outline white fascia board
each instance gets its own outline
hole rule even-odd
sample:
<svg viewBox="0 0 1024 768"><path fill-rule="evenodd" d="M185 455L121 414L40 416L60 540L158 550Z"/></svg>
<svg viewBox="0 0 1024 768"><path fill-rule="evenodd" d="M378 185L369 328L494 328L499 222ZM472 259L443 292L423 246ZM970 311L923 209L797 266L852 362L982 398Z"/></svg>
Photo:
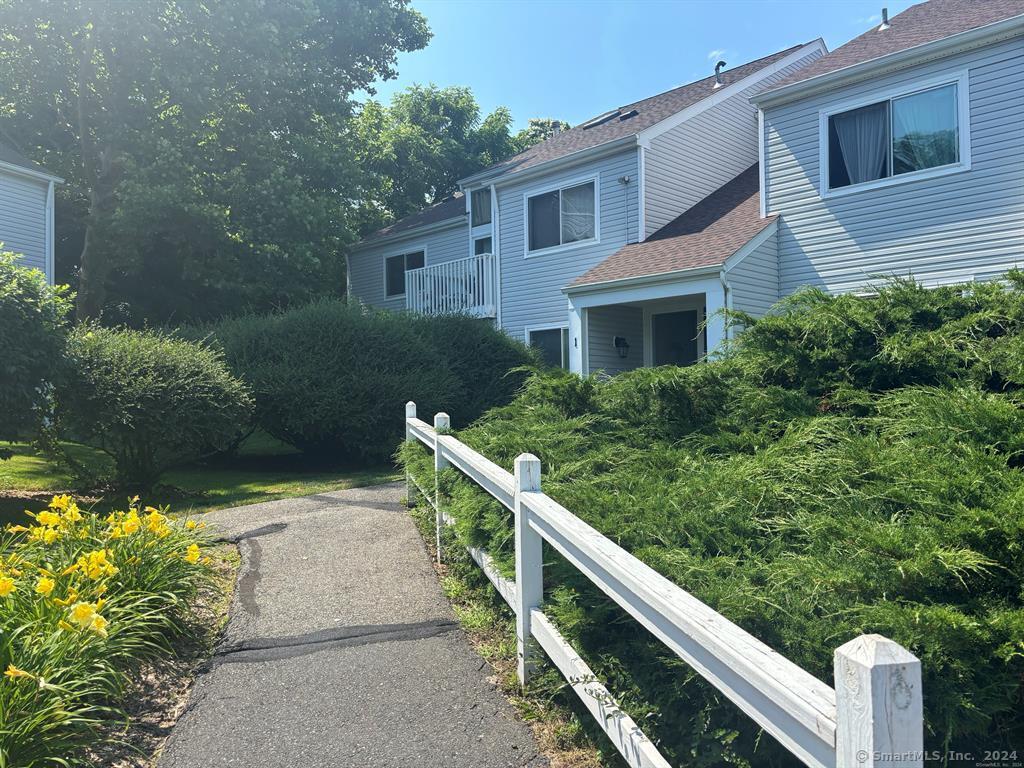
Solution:
<svg viewBox="0 0 1024 768"><path fill-rule="evenodd" d="M998 42L1024 34L1024 14L998 22L835 70L801 81L762 92L751 98L751 102L763 108L773 107L865 79Z"/></svg>
<svg viewBox="0 0 1024 768"><path fill-rule="evenodd" d="M35 179L35 180L60 184L64 184L64 179L49 173L2 161L0 161L0 169L9 173L23 176Z"/></svg>
<svg viewBox="0 0 1024 768"><path fill-rule="evenodd" d="M760 81L775 74L818 50L827 55L827 48L822 39L818 39L801 47L784 57L736 82L717 90L713 94L645 129L638 134L638 141L641 146L649 147L652 140L683 123L712 108L723 101L745 90Z"/></svg>
<svg viewBox="0 0 1024 768"><path fill-rule="evenodd" d="M763 244L777 234L778 226L778 218L776 218L761 231L730 256L726 260L722 266L721 270L723 274L726 274L737 266L749 255L755 251Z"/></svg>
<svg viewBox="0 0 1024 768"><path fill-rule="evenodd" d="M413 239L457 225L464 225L468 223L465 214L461 214L455 217L423 226L401 231L401 232L367 241L362 241L353 246L351 250L355 252L407 239Z"/></svg>
<svg viewBox="0 0 1024 768"><path fill-rule="evenodd" d="M460 190L465 191L487 184L502 186L554 172L587 161L615 153L625 147L634 146L636 142L636 134L631 134L626 136L573 152L529 167L521 171L510 169L495 169L487 170L458 181Z"/></svg>

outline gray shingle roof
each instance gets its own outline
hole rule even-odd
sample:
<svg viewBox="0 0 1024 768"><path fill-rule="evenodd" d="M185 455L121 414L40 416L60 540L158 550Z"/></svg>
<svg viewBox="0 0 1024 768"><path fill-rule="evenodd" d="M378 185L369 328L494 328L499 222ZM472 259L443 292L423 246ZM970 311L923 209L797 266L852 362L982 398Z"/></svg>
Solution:
<svg viewBox="0 0 1024 768"><path fill-rule="evenodd" d="M627 115L635 110L637 115L624 119L614 117L597 126L585 128L589 121L554 136L488 169L507 173L516 172L587 149L635 134L706 98L716 92L714 75L639 101L619 107L620 115ZM728 85L738 81L790 54L803 45L798 45L722 72L723 85Z"/></svg>
<svg viewBox="0 0 1024 768"><path fill-rule="evenodd" d="M0 162L2 162L50 175L50 172L41 166L29 160L22 155L11 146L3 142L0 142Z"/></svg>
<svg viewBox="0 0 1024 768"><path fill-rule="evenodd" d="M954 35L1024 14L1024 0L931 0L911 7L890 19L888 29L881 30L876 26L784 79L765 92L769 93L780 88Z"/></svg>
<svg viewBox="0 0 1024 768"><path fill-rule="evenodd" d="M364 244L425 226L460 217L464 217L466 213L466 206L464 196L460 191L455 194L429 207L405 217L365 237L361 242Z"/></svg>
<svg viewBox="0 0 1024 768"><path fill-rule="evenodd" d="M576 279L569 287L573 289L584 286L633 278L652 276L695 268L719 266L775 220L776 215L761 219L759 209L759 171L756 163L642 242L627 245Z"/></svg>

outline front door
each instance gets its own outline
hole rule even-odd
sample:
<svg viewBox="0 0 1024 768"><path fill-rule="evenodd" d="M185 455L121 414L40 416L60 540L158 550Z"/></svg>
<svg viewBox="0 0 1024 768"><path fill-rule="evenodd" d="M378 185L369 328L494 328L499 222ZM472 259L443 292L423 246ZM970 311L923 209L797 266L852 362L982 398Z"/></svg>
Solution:
<svg viewBox="0 0 1024 768"><path fill-rule="evenodd" d="M697 362L699 357L698 342L699 314L697 310L683 310L652 315L652 358L653 366L668 365L686 366Z"/></svg>

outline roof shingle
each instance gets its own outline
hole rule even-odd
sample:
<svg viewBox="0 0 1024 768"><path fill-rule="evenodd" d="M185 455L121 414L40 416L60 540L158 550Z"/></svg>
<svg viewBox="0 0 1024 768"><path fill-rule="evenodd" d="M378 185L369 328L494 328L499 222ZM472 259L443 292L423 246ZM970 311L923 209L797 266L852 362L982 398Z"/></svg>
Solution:
<svg viewBox="0 0 1024 768"><path fill-rule="evenodd" d="M771 223L776 217L761 218L759 210L759 171L756 163L642 242L627 245L576 279L569 287L573 289L583 286L662 274L703 267L719 266Z"/></svg>
<svg viewBox="0 0 1024 768"><path fill-rule="evenodd" d="M1024 14L1024 0L930 0L911 7L890 19L888 28L881 30L876 26L775 84L765 94L793 84L974 29Z"/></svg>
<svg viewBox="0 0 1024 768"><path fill-rule="evenodd" d="M461 192L457 192L451 196L422 210L409 215L363 238L362 243L366 243L399 234L432 224L436 224L448 220L466 216L466 206L464 196Z"/></svg>
<svg viewBox="0 0 1024 768"><path fill-rule="evenodd" d="M496 164L487 170L500 170L502 174L521 171L534 166L635 134L712 95L716 91L714 75L633 103L622 106L618 110L623 117L635 110L637 115L623 119L615 117L591 128L584 127L590 120L554 136L506 160ZM737 67L723 70L721 74L724 85L729 85L747 77L792 53L806 44L791 47Z"/></svg>

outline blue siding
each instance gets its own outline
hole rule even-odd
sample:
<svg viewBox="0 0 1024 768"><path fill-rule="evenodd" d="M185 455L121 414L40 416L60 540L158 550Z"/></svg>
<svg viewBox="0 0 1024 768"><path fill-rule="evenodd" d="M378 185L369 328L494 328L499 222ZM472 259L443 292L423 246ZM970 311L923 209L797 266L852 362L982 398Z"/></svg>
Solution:
<svg viewBox="0 0 1024 768"><path fill-rule="evenodd" d="M991 278L1016 265L1024 265L1024 86L1024 42L1018 39L954 56L765 111L767 211L782 214L779 232L780 288L786 295L805 283L836 291L859 291L882 275L910 275L928 285ZM952 80L963 69L969 70L971 169L963 172L824 199L818 195L819 174L818 135L819 111L835 103L910 84L917 79L949 73Z"/></svg>
<svg viewBox="0 0 1024 768"><path fill-rule="evenodd" d="M468 223L461 219L448 227L425 234L418 234L414 231L400 240L358 250L349 256L350 287L352 296L369 305L399 310L405 308L405 296L385 298L384 269L384 260L391 256L421 249L426 250L426 265L432 265L470 256Z"/></svg>
<svg viewBox="0 0 1024 768"><path fill-rule="evenodd" d="M777 236L771 236L727 273L727 278L732 290L732 309L745 312L755 317L763 316L779 298L779 270L777 248Z"/></svg>
<svg viewBox="0 0 1024 768"><path fill-rule="evenodd" d="M750 102L751 97L820 57L820 50L813 50L801 58L776 72L765 71L757 82L652 140L645 159L645 181L646 235L652 234L758 161L757 110Z"/></svg>
<svg viewBox="0 0 1024 768"><path fill-rule="evenodd" d="M46 228L48 183L6 172L0 170L0 240L3 244L2 250L22 254L22 263L45 272L47 267Z"/></svg>
<svg viewBox="0 0 1024 768"><path fill-rule="evenodd" d="M625 304L591 308L588 312L588 338L587 349L589 357L589 372L603 371L611 375L641 367L643 362L644 318L643 309ZM626 359L620 358L613 344L614 336L623 336L630 346Z"/></svg>
<svg viewBox="0 0 1024 768"><path fill-rule="evenodd" d="M638 150L631 149L560 172L544 176L542 182L535 179L498 188L502 321L502 327L515 338L523 339L525 326L565 323L567 315L567 299L560 290L581 274L612 254L628 242L635 242L638 237ZM600 242L527 257L524 239L524 194L595 174L600 178ZM630 183L623 185L618 179L629 175Z"/></svg>

